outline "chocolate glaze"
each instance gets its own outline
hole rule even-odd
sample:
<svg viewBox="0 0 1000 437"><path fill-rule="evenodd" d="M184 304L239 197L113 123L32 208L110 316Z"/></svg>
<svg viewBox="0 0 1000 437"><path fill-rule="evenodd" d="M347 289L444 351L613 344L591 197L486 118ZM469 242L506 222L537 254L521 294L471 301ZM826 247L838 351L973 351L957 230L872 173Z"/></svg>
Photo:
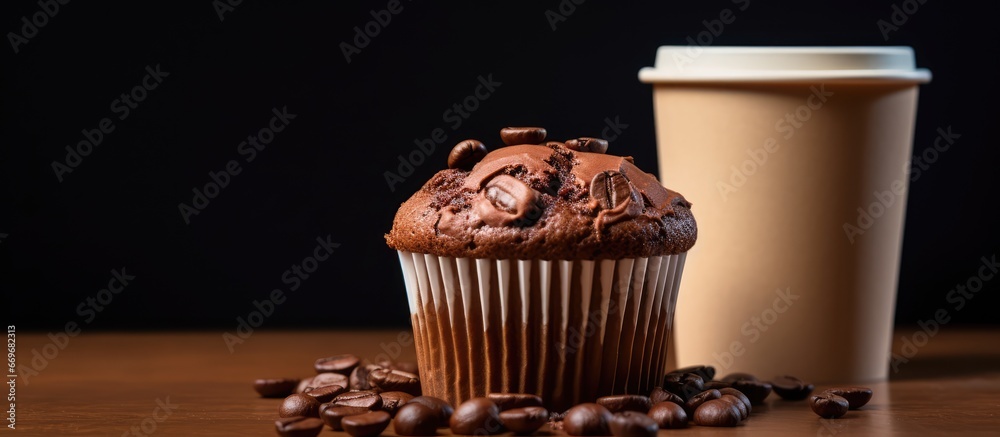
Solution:
<svg viewBox="0 0 1000 437"><path fill-rule="evenodd" d="M558 142L549 142L544 145L513 145L490 152L470 170L452 169L440 171L399 208L391 230L385 237L389 246L397 250L463 258L571 260L576 259L615 259L656 256L685 252L693 246L697 235L696 224L687 201L679 194L663 187L656 178L634 166L632 158L573 150Z"/></svg>

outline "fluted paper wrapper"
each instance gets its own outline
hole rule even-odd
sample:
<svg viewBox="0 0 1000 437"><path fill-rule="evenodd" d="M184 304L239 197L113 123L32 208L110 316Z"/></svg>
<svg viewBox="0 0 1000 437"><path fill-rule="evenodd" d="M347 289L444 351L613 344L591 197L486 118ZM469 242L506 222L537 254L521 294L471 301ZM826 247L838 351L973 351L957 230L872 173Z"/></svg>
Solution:
<svg viewBox="0 0 1000 437"><path fill-rule="evenodd" d="M538 393L556 411L609 394L635 393L647 394L663 375L668 335L671 328L678 287L686 254L631 259L590 261L500 260L443 257L399 251L408 296L423 393L450 401L453 405L492 392Z"/></svg>

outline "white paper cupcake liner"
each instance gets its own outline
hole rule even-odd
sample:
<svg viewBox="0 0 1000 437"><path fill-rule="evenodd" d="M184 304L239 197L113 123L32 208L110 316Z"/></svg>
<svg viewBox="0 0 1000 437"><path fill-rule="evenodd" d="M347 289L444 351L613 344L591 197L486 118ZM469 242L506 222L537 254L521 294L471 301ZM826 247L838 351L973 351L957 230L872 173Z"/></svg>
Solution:
<svg viewBox="0 0 1000 437"><path fill-rule="evenodd" d="M561 409L605 395L627 393L647 394L664 373L668 334L671 329L678 288L686 254L618 260L580 261L511 260L454 258L399 251L406 286L424 394L442 398L454 404L492 392L538 393L552 408Z"/></svg>

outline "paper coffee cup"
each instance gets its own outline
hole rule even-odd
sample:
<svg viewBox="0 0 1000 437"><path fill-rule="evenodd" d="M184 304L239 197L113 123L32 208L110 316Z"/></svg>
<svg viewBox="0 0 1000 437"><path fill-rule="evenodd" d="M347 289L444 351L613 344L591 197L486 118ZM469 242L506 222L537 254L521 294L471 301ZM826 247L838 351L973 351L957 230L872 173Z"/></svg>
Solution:
<svg viewBox="0 0 1000 437"><path fill-rule="evenodd" d="M722 374L741 370L766 378L787 373L817 382L881 380L888 375L894 310L918 86L931 80L929 71L915 68L913 50L907 47L706 47L667 46L658 48L654 67L641 69L639 79L653 85L661 183L685 193L698 215L699 235L685 273L685 291L678 301L674 340L678 365L711 364Z"/></svg>
<svg viewBox="0 0 1000 437"><path fill-rule="evenodd" d="M644 258L590 261L503 260L456 258L399 251L399 257L408 296L423 393L450 401L453 405L493 392L535 393L541 396L554 411L562 411L576 404L614 393L647 393L663 376L668 336L685 254Z"/></svg>

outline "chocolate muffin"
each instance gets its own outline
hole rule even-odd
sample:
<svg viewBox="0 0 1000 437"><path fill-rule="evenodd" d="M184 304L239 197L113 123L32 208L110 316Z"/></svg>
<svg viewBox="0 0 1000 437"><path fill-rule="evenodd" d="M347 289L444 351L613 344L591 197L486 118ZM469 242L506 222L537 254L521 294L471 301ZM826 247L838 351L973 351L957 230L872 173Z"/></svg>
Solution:
<svg viewBox="0 0 1000 437"><path fill-rule="evenodd" d="M556 409L613 393L647 393L663 370L667 334L685 255L695 242L697 231L690 204L682 195L662 187L654 176L637 168L630 157L606 155L607 142L593 137L545 143L546 130L540 128L506 128L500 132L505 145L489 153L483 143L470 139L456 145L448 159L450 168L439 172L399 208L386 242L398 251L408 294L424 393L457 402L492 392L537 393Z"/></svg>

